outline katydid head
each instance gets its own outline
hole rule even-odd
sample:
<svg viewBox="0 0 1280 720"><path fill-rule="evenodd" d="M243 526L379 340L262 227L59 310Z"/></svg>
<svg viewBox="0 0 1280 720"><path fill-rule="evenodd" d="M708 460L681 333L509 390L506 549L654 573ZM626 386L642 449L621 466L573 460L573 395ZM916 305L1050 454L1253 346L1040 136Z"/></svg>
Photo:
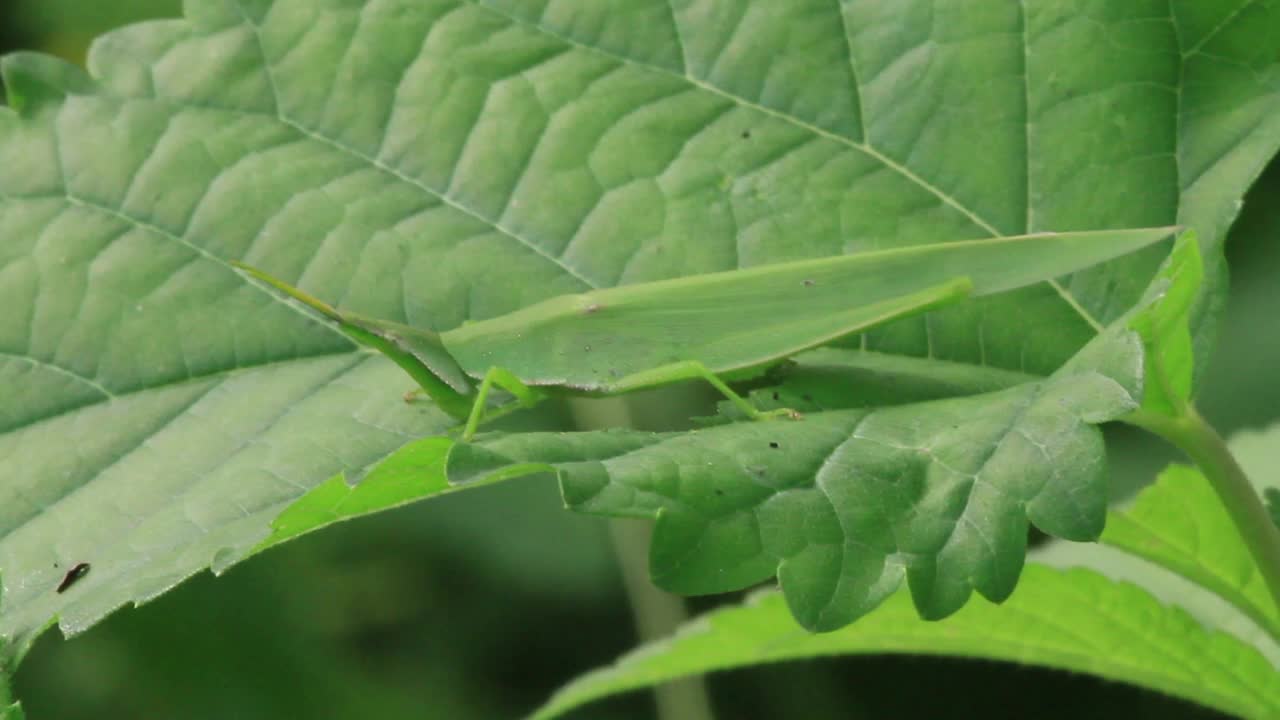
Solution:
<svg viewBox="0 0 1280 720"><path fill-rule="evenodd" d="M337 309L321 300L265 272L254 267L235 260L230 260L229 264L235 268L249 275L253 278L298 301L320 313L330 320L340 323L344 321L343 315Z"/></svg>
<svg viewBox="0 0 1280 720"><path fill-rule="evenodd" d="M333 323L345 334L359 344L383 353L408 373L438 406L452 416L461 419L466 417L471 407L472 383L434 332L397 323L370 318L354 313L341 311L319 299L261 270L236 261L230 261L233 266L317 312Z"/></svg>

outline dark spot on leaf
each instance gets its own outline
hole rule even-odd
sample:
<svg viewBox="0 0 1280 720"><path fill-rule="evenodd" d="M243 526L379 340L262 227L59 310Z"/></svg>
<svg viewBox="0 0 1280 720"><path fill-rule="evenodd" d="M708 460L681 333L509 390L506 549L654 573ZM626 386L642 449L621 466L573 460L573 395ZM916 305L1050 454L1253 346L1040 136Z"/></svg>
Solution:
<svg viewBox="0 0 1280 720"><path fill-rule="evenodd" d="M744 130L740 136L744 139L748 139L752 136L750 130Z"/></svg>
<svg viewBox="0 0 1280 720"><path fill-rule="evenodd" d="M814 401L813 397L809 394L806 393L801 396L804 401L812 403Z"/></svg>
<svg viewBox="0 0 1280 720"><path fill-rule="evenodd" d="M1280 526L1280 491L1273 487L1269 487L1264 490L1265 505L1274 524Z"/></svg>
<svg viewBox="0 0 1280 720"><path fill-rule="evenodd" d="M769 441L769 447L773 449L777 449L781 447L779 443L775 441L771 441L770 443Z"/></svg>
<svg viewBox="0 0 1280 720"><path fill-rule="evenodd" d="M812 287L815 285L815 281L811 279L803 279L802 284L806 287Z"/></svg>
<svg viewBox="0 0 1280 720"><path fill-rule="evenodd" d="M778 392L774 391L772 394L772 399L776 401L780 400L780 395Z"/></svg>
<svg viewBox="0 0 1280 720"><path fill-rule="evenodd" d="M724 495L724 491L718 488L714 491L717 496L722 496Z"/></svg>
<svg viewBox="0 0 1280 720"><path fill-rule="evenodd" d="M60 584L56 587L56 592L61 594L86 575L90 569L89 563L81 562L73 566L66 574Z"/></svg>

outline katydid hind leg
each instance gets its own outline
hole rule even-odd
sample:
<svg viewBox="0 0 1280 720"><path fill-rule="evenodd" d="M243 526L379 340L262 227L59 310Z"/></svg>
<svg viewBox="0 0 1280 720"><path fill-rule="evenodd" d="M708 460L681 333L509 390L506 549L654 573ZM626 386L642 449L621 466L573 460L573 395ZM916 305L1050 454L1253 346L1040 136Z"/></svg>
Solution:
<svg viewBox="0 0 1280 720"><path fill-rule="evenodd" d="M701 379L706 381L723 395L753 421L777 418L801 419L801 413L787 407L762 412L747 399L738 393L701 362L694 360L677 362L638 372L622 378L608 386L607 391L620 393L644 389L679 381Z"/></svg>

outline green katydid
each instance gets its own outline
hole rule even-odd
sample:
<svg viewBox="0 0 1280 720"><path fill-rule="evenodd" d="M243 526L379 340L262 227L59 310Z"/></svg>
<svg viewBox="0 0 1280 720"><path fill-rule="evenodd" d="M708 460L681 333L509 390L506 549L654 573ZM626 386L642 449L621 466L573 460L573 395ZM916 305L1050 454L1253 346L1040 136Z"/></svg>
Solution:
<svg viewBox="0 0 1280 720"><path fill-rule="evenodd" d="M1178 231L1176 227L1159 228L1023 235L931 244L798 261L616 287L554 297L513 312L438 333L341 311L259 270L237 262L236 266L323 314L357 342L384 353L403 368L439 407L465 424L461 437L469 440L481 422L520 407L529 407L554 392L584 395L611 395L697 378L705 379L752 419L799 415L790 410L760 411L725 382L752 377L798 353L891 321L968 297L992 294L1052 279L1145 247ZM517 401L492 411L486 408L494 384L511 393Z"/></svg>

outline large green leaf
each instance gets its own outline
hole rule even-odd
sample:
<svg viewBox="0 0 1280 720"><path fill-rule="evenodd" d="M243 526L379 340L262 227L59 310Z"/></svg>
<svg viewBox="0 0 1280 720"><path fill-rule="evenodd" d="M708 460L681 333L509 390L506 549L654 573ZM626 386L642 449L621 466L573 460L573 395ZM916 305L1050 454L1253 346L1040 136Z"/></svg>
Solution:
<svg viewBox="0 0 1280 720"><path fill-rule="evenodd" d="M1082 569L1063 571L1031 564L1017 592L1002 608L982 601L972 603L942 624L919 620L905 594L895 595L862 621L831 634L813 635L794 624L779 593L759 592L741 606L716 611L692 621L671 637L638 648L613 665L582 676L558 692L533 717L552 718L595 699L692 675L762 663L837 655L896 653L959 655L1054 666L1144 686L1246 718L1271 718L1280 713L1280 676L1261 653L1230 635L1209 630L1181 609L1159 603L1141 588Z"/></svg>
<svg viewBox="0 0 1280 720"><path fill-rule="evenodd" d="M1254 2L1215 6L1148 2L1007 4L830 2L670 4L653 0L600 2L199 0L188 3L186 20L136 25L100 39L89 56L90 75L38 55L11 56L2 66L12 111L0 111L0 455L10 480L0 491L0 559L6 599L0 629L16 652L54 617L75 632L122 603L150 598L201 568L234 563L270 535L269 520L304 491L342 472L352 477L411 438L442 429L440 413L398 402L406 383L395 369L240 279L225 261L245 259L348 309L438 329L504 313L564 291L881 247L1024 231L1185 224L1200 228L1210 264L1244 189L1280 143L1274 58L1261 41L1279 22ZM871 350L1043 376L1053 372L1139 297L1159 257L1149 253L1051 284L896 326L865 340ZM94 568L71 592L53 592L65 568L83 560ZM1196 339L1204 348L1217 292L1200 297Z"/></svg>

